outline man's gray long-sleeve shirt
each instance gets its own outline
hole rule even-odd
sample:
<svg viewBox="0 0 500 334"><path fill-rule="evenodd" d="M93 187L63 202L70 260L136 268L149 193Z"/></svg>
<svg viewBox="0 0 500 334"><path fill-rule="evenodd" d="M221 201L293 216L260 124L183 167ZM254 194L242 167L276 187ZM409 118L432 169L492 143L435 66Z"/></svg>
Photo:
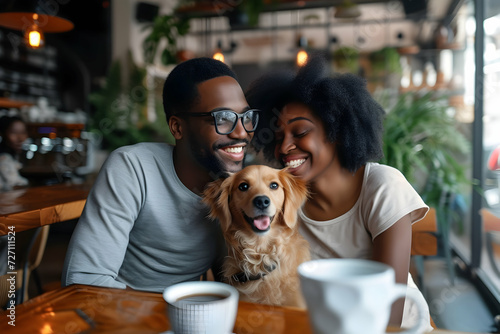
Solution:
<svg viewBox="0 0 500 334"><path fill-rule="evenodd" d="M85 284L121 288L128 286L134 289L158 292L162 292L164 288L175 283L197 279L223 257L223 243L219 225L206 218L208 211L207 207L201 203L201 197L186 188L176 175L172 159L173 147L167 144L153 143L142 143L120 148L112 152L103 166L89 195L85 208L73 234L66 257L62 279L63 285L78 284Z"/></svg>

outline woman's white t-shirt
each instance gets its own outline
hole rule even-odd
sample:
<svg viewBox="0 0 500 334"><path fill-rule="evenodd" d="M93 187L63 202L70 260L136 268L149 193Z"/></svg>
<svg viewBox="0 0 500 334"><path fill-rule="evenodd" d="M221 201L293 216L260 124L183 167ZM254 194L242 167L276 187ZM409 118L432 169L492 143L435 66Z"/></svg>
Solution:
<svg viewBox="0 0 500 334"><path fill-rule="evenodd" d="M315 221L307 217L303 211L299 210L300 224L300 232L310 245L312 259L331 258L352 258L371 259L373 252L373 240L403 217L409 213L413 224L424 218L429 208L399 170L392 167L375 163L368 163L365 167L364 176L360 195L354 206L344 215L328 221ZM410 303L405 302L405 308L403 318L402 327L409 327L416 321L415 317L419 317ZM409 273L408 287L418 290Z"/></svg>

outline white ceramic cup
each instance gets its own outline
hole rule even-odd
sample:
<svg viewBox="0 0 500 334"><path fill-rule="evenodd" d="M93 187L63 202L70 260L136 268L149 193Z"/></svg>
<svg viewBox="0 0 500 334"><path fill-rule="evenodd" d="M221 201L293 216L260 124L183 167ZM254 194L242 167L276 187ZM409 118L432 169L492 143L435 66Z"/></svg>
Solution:
<svg viewBox="0 0 500 334"><path fill-rule="evenodd" d="M163 298L168 304L167 312L171 326L171 330L176 334L227 334L232 333L235 323L238 305L238 291L233 287L227 284L209 281L197 281L195 282L189 282L179 283L166 288L163 293Z"/></svg>
<svg viewBox="0 0 500 334"><path fill-rule="evenodd" d="M407 289L405 285L395 283L395 273L392 267L378 262L359 259L322 259L302 263L298 269L302 292L305 299L313 332L317 334L330 334L367 333L378 334L385 333L388 323L393 302L402 297L411 298L415 303L420 314L419 321L415 326L401 333L423 333L428 325L424 315L426 308L425 301L418 297L418 292L413 289Z"/></svg>

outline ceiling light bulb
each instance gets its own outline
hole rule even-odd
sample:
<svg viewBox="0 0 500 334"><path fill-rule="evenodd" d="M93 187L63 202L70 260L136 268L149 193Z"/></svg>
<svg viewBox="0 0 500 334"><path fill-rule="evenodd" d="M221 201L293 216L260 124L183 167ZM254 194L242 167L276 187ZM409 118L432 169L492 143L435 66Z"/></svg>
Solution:
<svg viewBox="0 0 500 334"><path fill-rule="evenodd" d="M225 62L225 58L222 52L218 51L216 52L215 52L212 58L216 60L218 60L222 62Z"/></svg>
<svg viewBox="0 0 500 334"><path fill-rule="evenodd" d="M25 40L28 46L35 49L42 47L44 44L44 37L43 33L36 24L34 24L26 30L25 35Z"/></svg>
<svg viewBox="0 0 500 334"><path fill-rule="evenodd" d="M296 58L296 62L299 67L301 67L306 64L306 63L308 59L308 55L306 51L302 50L300 50L297 54Z"/></svg>

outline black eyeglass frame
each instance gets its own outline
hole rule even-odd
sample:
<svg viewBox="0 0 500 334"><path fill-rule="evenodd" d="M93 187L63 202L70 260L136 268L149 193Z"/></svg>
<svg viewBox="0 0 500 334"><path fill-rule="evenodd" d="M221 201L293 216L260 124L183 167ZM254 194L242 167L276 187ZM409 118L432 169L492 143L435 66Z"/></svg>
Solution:
<svg viewBox="0 0 500 334"><path fill-rule="evenodd" d="M229 109L225 110L220 110L209 112L204 113L184 112L175 115L180 117L184 116L201 117L212 116L214 120L215 129L218 134L223 135L227 135L233 132L237 125L238 120L242 118L242 124L244 128L247 133L251 133L255 131L257 127L259 119L259 113L262 110L256 109L249 109L244 112L239 114L232 110ZM224 133L219 131L216 119L216 115L222 112L230 112L236 115L236 119L230 131ZM257 118L255 126L252 130L248 130L243 122L243 118L250 112L256 112Z"/></svg>

